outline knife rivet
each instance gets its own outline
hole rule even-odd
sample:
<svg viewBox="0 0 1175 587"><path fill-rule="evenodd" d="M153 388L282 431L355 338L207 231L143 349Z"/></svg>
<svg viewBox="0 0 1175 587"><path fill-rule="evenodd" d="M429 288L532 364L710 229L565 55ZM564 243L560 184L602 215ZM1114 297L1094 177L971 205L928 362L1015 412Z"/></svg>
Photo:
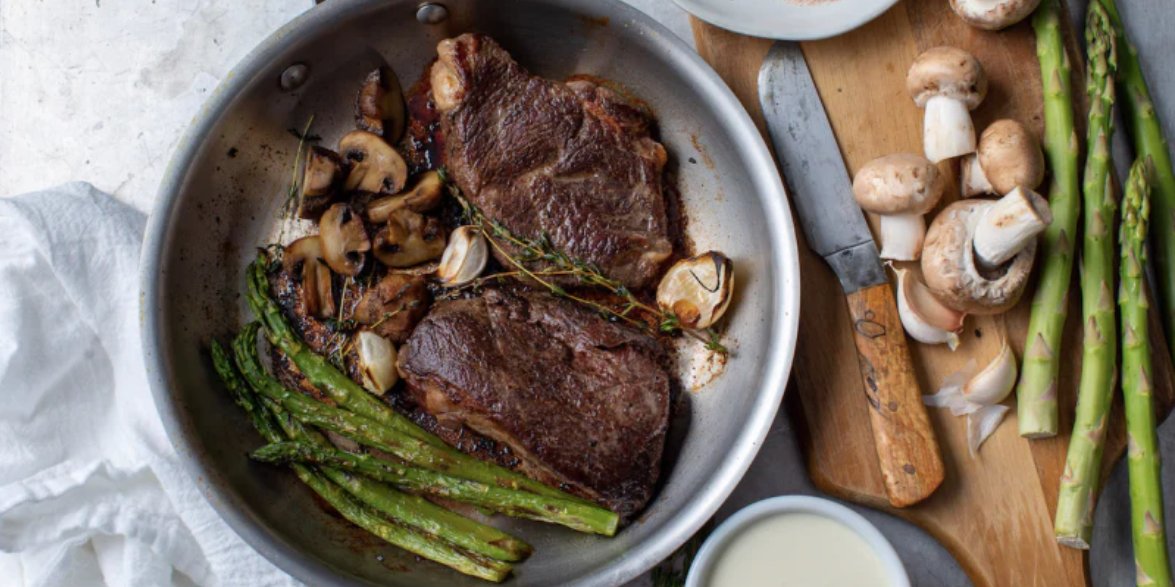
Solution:
<svg viewBox="0 0 1175 587"><path fill-rule="evenodd" d="M426 2L419 5L416 12L417 21L423 24L430 25L440 24L448 19L448 10L446 6L442 4L433 2Z"/></svg>
<svg viewBox="0 0 1175 587"><path fill-rule="evenodd" d="M888 406L891 411L895 412L899 409L899 405L898 402L894 401L889 403Z"/></svg>
<svg viewBox="0 0 1175 587"><path fill-rule="evenodd" d="M915 474L916 470L914 466L910 464L905 464L903 467L904 472L908 474L913 475Z"/></svg>

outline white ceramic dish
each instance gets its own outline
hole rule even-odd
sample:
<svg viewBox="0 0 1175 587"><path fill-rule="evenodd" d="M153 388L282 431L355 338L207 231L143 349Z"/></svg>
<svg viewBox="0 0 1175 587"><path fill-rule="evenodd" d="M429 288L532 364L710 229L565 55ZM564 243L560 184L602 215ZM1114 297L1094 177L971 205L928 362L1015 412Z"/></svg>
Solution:
<svg viewBox="0 0 1175 587"><path fill-rule="evenodd" d="M875 18L895 4L898 0L673 0L676 4L696 17L723 28L752 36L794 41L822 39L835 36L859 27Z"/></svg>
<svg viewBox="0 0 1175 587"><path fill-rule="evenodd" d="M773 516L791 513L802 513L818 515L838 522L856 533L876 553L887 573L888 584L893 587L910 587L909 578L896 552L882 533L865 518L848 508L830 500L807 496L781 496L760 501L745 507L722 523L706 540L693 562L684 587L706 587L710 576L721 553L739 533L754 523Z"/></svg>

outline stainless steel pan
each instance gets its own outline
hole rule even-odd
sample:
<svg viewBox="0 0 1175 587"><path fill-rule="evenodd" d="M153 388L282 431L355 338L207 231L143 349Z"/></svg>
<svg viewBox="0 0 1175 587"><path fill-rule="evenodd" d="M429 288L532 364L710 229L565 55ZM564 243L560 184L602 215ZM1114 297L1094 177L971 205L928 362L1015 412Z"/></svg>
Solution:
<svg viewBox="0 0 1175 587"><path fill-rule="evenodd" d="M479 582L407 556L329 515L287 471L250 462L245 453L262 442L220 387L205 351L210 337L227 337L248 318L241 294L243 267L272 233L291 171L296 141L286 131L315 115L314 131L330 146L352 125L351 106L361 75L386 59L409 85L433 56L438 40L471 30L490 34L530 70L554 79L585 72L624 84L651 104L690 218L690 233L699 250L721 249L735 260L737 291L727 335L734 353L724 375L687 396L673 425L658 496L639 521L610 539L577 534L560 528L510 519L494 520L534 544L537 555L517 568L513 585L581 586L622 584L670 554L710 517L738 482L758 450L781 400L792 359L798 320L798 266L792 222L774 162L746 112L716 74L682 41L643 14L615 0L449 0L447 21L427 26L416 19L417 2L409 0L332 0L313 9L267 39L226 78L194 120L178 148L160 192L143 253L142 316L144 352L157 407L184 466L214 508L255 549L295 577L314 585L473 585ZM284 70L299 62L308 68L303 84L279 84ZM680 372L687 385L698 375L684 360Z"/></svg>

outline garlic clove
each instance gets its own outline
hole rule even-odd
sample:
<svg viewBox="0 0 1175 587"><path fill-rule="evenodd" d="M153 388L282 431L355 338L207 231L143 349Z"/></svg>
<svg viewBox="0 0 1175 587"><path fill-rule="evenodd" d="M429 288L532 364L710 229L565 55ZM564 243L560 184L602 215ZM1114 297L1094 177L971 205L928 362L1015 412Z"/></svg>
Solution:
<svg viewBox="0 0 1175 587"><path fill-rule="evenodd" d="M999 405L985 406L967 415L967 435L970 454L974 458L980 446L998 427L1010 409L1008 406Z"/></svg>
<svg viewBox="0 0 1175 587"><path fill-rule="evenodd" d="M444 285L452 287L466 284L477 278L485 268L489 255L487 243L480 230L474 226L466 225L458 228L451 234L449 242L444 251L438 269L438 277Z"/></svg>
<svg viewBox="0 0 1175 587"><path fill-rule="evenodd" d="M706 329L719 320L727 309L733 294L734 279L732 262L724 255L713 250L701 255L679 261L671 267L662 279L657 290L657 303L663 310L673 313L685 329Z"/></svg>
<svg viewBox="0 0 1175 587"><path fill-rule="evenodd" d="M383 395L395 384L399 377L396 369L397 351L390 341L370 331L362 330L356 336L355 345L363 386L368 390L377 395Z"/></svg>
<svg viewBox="0 0 1175 587"><path fill-rule="evenodd" d="M977 369L977 364L972 358L958 371L945 377L940 388L935 394L923 397L923 404L929 407L947 408L951 410L953 416L958 416L967 414L976 410L981 406L972 403L963 393L963 388L974 375Z"/></svg>
<svg viewBox="0 0 1175 587"><path fill-rule="evenodd" d="M1018 372L1016 357L1008 345L1006 339L1002 343L999 355L980 372L970 379L962 389L962 393L970 402L985 406L994 405L1002 401L1010 394L1016 383Z"/></svg>
<svg viewBox="0 0 1175 587"><path fill-rule="evenodd" d="M952 351L956 349L958 344L958 334L962 329L966 315L944 305L934 296L927 286L918 280L910 271L890 264L897 277L897 301L899 316L906 331L912 338L925 344L947 344Z"/></svg>

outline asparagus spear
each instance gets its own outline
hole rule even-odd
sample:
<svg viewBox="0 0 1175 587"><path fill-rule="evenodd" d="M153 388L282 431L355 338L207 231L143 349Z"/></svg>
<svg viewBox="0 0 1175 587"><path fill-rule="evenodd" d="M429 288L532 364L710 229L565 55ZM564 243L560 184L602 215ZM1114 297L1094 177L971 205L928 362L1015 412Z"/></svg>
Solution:
<svg viewBox="0 0 1175 587"><path fill-rule="evenodd" d="M463 479L476 482L480 486L497 488L495 495L506 497L523 512L536 507L545 515L545 520L578 530L612 536L618 527L618 516L614 512L554 490L555 496L530 491L529 484L538 483L526 478L527 484L519 483L515 473L454 451L444 451L416 439L407 437L379 423L345 411L325 405L302 394L289 391L265 374L258 360L253 342L257 327L251 327L233 343L238 368L256 391L275 402L299 421L335 432L364 445L391 453L411 464L431 471L414 473L422 478L442 479L449 484L457 484Z"/></svg>
<svg viewBox="0 0 1175 587"><path fill-rule="evenodd" d="M1073 548L1088 549L1092 530L1092 517L1112 393L1116 377L1117 337L1113 297L1114 272L1113 233L1115 213L1114 193L1110 184L1110 140L1113 132L1112 113L1115 96L1113 78L1116 67L1116 42L1108 15L1099 2L1090 2L1087 13L1086 44L1088 56L1087 73L1087 90L1090 100L1088 153L1084 176L1084 236L1082 254L1082 301L1084 325L1084 350L1076 416L1064 472L1061 478L1054 531L1059 543Z"/></svg>
<svg viewBox="0 0 1175 587"><path fill-rule="evenodd" d="M500 583L508 576L512 568L510 564L483 556L464 552L441 540L415 532L406 527L389 521L369 509L332 483L314 468L294 462L291 467L299 478L348 520L390 543L420 556L447 566L465 574ZM236 402L250 414L255 426L268 442L281 442L285 437L267 412L260 406L232 368L225 350L214 339L212 347L214 365Z"/></svg>
<svg viewBox="0 0 1175 587"><path fill-rule="evenodd" d="M1074 129L1069 60L1064 46L1057 0L1044 0L1036 10L1033 19L1044 92L1045 131L1044 145L1052 175L1049 196L1053 221L1043 234L1043 266L1033 302L1020 381L1017 391L1020 435L1031 438L1052 437L1058 432L1056 381L1059 369L1061 337L1066 317L1073 262L1073 239L1076 233L1078 213L1078 168L1077 137Z"/></svg>
<svg viewBox="0 0 1175 587"><path fill-rule="evenodd" d="M1155 110L1141 66L1136 48L1127 40L1115 0L1101 0L1117 33L1120 63L1117 80L1119 93L1124 97L1123 106L1137 156L1150 159L1152 164L1153 207L1160 223L1154 232L1151 245L1156 256L1157 269L1154 273L1158 286L1160 312L1168 339L1175 335L1175 224L1175 178L1170 151ZM1168 344L1168 350L1175 356L1175 345Z"/></svg>
<svg viewBox="0 0 1175 587"><path fill-rule="evenodd" d="M1130 483L1132 528L1138 587L1173 584L1168 556L1160 472L1161 464L1156 428L1157 424L1152 397L1152 367L1148 320L1149 303L1145 289L1146 241L1151 189L1149 181L1151 170L1150 159L1141 156L1131 168L1124 201L1121 234L1121 285L1119 293L1122 319L1122 340L1123 390L1128 438L1128 468Z"/></svg>
<svg viewBox="0 0 1175 587"><path fill-rule="evenodd" d="M368 455L356 454L329 447L324 447L295 442L284 442L265 446L252 453L252 457L260 461L277 464L295 462L302 462L337 467L414 491L448 498L465 503L482 506L512 516L566 525L576 529L589 530L576 513L586 506L571 502L560 503L556 500L528 493L499 488L435 472L377 459Z"/></svg>
<svg viewBox="0 0 1175 587"><path fill-rule="evenodd" d="M505 561L520 561L534 552L530 545L493 527L472 520L437 505L419 496L403 493L376 481L356 476L345 470L323 463L320 469L327 478L365 504L400 523L411 526L474 553ZM261 401L269 409L288 438L303 446L313 445L321 450L334 448L323 436L314 430L308 430L273 402ZM255 340L255 332L249 340Z"/></svg>
<svg viewBox="0 0 1175 587"><path fill-rule="evenodd" d="M396 437L407 437L412 441L404 445L412 448L416 458L425 460L417 465L433 468L446 463L469 470L462 474L456 469L441 469L484 482L595 506L591 502L570 495L507 469L479 461L456 450L394 410L374 398L348 377L303 344L282 316L281 311L268 295L268 281L265 275L266 260L264 251L248 269L247 284L249 302L255 314L263 316L268 338L292 359L305 376L317 387L327 390L340 406L362 417L364 421L373 420L380 424L377 429ZM436 466L428 466L425 462L434 462Z"/></svg>

